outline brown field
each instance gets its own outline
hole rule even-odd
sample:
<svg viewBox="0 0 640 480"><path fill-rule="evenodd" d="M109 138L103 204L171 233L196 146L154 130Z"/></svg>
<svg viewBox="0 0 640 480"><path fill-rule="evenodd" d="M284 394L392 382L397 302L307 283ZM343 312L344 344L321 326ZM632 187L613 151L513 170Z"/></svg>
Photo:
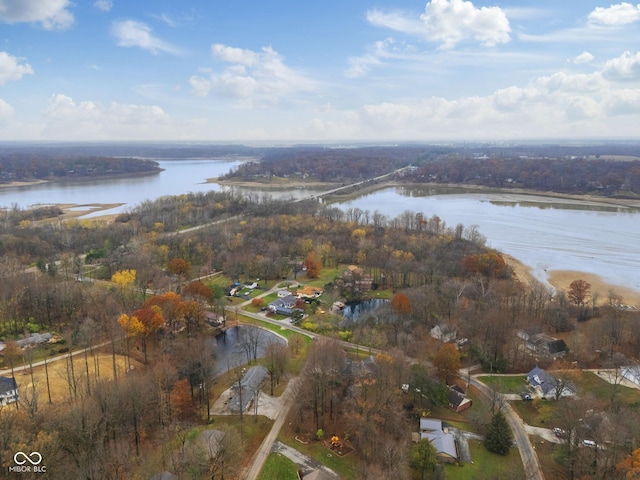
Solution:
<svg viewBox="0 0 640 480"><path fill-rule="evenodd" d="M87 363L91 385L100 380L113 380L113 362L111 354L96 353L95 358L88 354L86 364L84 355L80 354L73 356L73 365L78 393L85 393L87 386ZM47 365L49 380L49 386L52 402L56 403L68 401L70 397L69 383L70 375L69 358L65 358L54 362ZM33 367L33 378L39 405L48 402L48 395L45 366ZM26 370L22 372L16 372L16 379L20 395L23 399L31 398L31 376ZM126 357L122 355L116 355L116 363L117 375L125 375L126 369ZM130 364L136 368L142 368L142 364L132 359Z"/></svg>

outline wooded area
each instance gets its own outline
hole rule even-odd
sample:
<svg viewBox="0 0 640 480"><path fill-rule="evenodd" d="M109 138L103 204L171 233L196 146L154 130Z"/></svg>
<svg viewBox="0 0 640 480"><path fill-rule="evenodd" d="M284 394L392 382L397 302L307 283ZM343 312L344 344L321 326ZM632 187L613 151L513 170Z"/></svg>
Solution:
<svg viewBox="0 0 640 480"><path fill-rule="evenodd" d="M394 218L358 209L342 210L310 201L290 202L228 192L209 192L148 200L109 224L81 220L59 221L57 209L23 210L16 208L3 211L0 220L0 312L0 339L10 345L3 358L4 367L35 360L14 349L14 341L32 332L56 332L63 340L39 354L66 354L66 400L52 403L25 390L19 409L0 408L0 466L10 463L14 451L24 445L45 455L52 475L68 474L68 478L129 478L152 469L170 468L196 477L225 469L228 479L238 475L239 456L251 451L241 427L226 429L227 456L208 456L206 450L184 448L188 432L209 422L216 366L211 329L206 326L205 315L232 316L223 285L259 280L274 285L286 278L314 280L325 289L322 299L303 306L307 315L301 326L329 337L302 349L299 338L284 352L271 345L265 364L275 387L281 380L301 372L302 378L294 411L302 435L345 434L357 453L358 469L353 478L407 478L412 461L407 433L415 429L416 411L446 405L446 380L451 381L461 362L430 336L433 326L453 327L468 343L460 350L466 363L480 362L490 372L524 372L536 365L561 369L568 365L549 358L533 358L523 347L515 332L526 327L553 334L580 331L571 342L570 359L581 368L630 364L640 345L639 313L617 308L621 301L612 291L603 305L582 282L566 293L555 293L542 284L525 284L516 279L500 253L486 247L483 235L473 226L447 225L445 219L410 210ZM640 437L637 408L619 402L614 391L608 399L585 398L584 405L629 421L617 428L616 447L602 452L596 479L612 473ZM335 301L361 300L378 296L390 300L385 306L359 320L349 323L329 313ZM74 358L68 355L74 348L96 346L114 362L110 373L90 367L92 351ZM584 473L592 472L582 451L568 449L560 462ZM385 351L366 360L346 353L337 339ZM376 151L353 161L364 169L370 159L384 171L383 152ZM420 396L400 394L399 378L420 388ZM431 162L418 167L412 175L431 175L441 163ZM470 160L450 163L448 172L484 163ZM384 167L404 165L410 155L400 154ZM603 161L589 161L595 175L608 165ZM502 177L505 164L484 160ZM214 272L221 272L223 284L202 278ZM636 161L619 170L635 177ZM579 161L571 172L577 176L588 164ZM125 375L115 365L122 358L129 367ZM488 428L490 419L477 417L479 428ZM342 169L359 177L357 167ZM533 165L524 161L520 175ZM343 152L331 152L336 161ZM331 170L317 164L319 172ZM319 162L311 156L303 162Z"/></svg>

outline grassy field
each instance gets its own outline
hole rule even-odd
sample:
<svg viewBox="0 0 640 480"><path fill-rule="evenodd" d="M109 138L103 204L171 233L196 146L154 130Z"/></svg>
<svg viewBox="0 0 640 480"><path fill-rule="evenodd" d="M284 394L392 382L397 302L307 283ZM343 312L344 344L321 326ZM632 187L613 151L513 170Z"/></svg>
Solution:
<svg viewBox="0 0 640 480"><path fill-rule="evenodd" d="M445 466L446 478L449 480L484 480L507 479L520 479L525 478L524 471L519 453L516 448L512 448L508 455L502 456L488 452L481 441L470 440L469 445L472 459L472 463L461 465L463 466L451 465Z"/></svg>
<svg viewBox="0 0 640 480"><path fill-rule="evenodd" d="M39 403L48 402L48 390L50 391L52 403L64 402L70 399L69 381L71 377L71 366L68 358L47 364L46 370L44 365L33 368L33 382ZM94 357L88 354L86 363L83 354L73 356L73 369L76 380L76 388L86 392L88 378L92 385L98 380L108 381L113 379L113 359L110 354L96 353ZM16 373L16 380L20 395L30 395L32 383L30 374ZM124 375L127 368L127 358L121 355L116 355L116 371L119 376ZM131 360L131 365L135 368L143 368L141 363ZM47 369L49 381L47 386ZM87 369L89 374L87 378Z"/></svg>
<svg viewBox="0 0 640 480"><path fill-rule="evenodd" d="M518 375L487 375L479 376L478 379L487 385L493 388L499 392L505 394L509 393L516 394L520 393L526 389L525 375L520 374Z"/></svg>
<svg viewBox="0 0 640 480"><path fill-rule="evenodd" d="M272 480L276 479L281 480L298 480L298 474L296 465L291 460L278 453L271 453L267 459L265 464L258 477L258 480Z"/></svg>
<svg viewBox="0 0 640 480"><path fill-rule="evenodd" d="M527 424L539 427L552 428L554 412L562 402L574 402L573 398L562 398L558 400L544 400L536 399L531 402L512 402L512 406ZM592 372L584 371L573 371L567 374L576 386L579 396L591 396L597 401L605 405L609 403L612 397L612 385ZM640 390L617 385L616 390L616 400L621 405L636 409L640 406Z"/></svg>
<svg viewBox="0 0 640 480"><path fill-rule="evenodd" d="M315 440L305 444L300 442L295 439L295 434L290 426L286 426L280 431L279 440L306 455L325 465L340 475L340 478L347 480L353 479L358 468L359 459L355 452L343 457L334 454L321 442Z"/></svg>

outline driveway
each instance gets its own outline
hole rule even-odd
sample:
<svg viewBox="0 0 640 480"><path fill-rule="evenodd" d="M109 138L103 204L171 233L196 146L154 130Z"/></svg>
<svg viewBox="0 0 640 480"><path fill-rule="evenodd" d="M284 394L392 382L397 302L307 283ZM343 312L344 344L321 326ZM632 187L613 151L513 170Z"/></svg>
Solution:
<svg viewBox="0 0 640 480"><path fill-rule="evenodd" d="M288 458L295 463L304 476L317 470L323 471L327 478L333 480L339 480L339 475L334 471L311 458L303 454L297 450L277 440L273 445L272 452L279 453Z"/></svg>

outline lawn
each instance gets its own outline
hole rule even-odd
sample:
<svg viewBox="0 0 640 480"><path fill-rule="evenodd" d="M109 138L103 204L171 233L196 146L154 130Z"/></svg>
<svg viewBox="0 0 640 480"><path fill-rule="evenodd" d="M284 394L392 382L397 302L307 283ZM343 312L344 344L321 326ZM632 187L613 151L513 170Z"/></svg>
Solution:
<svg viewBox="0 0 640 480"><path fill-rule="evenodd" d="M279 453L271 453L268 458L258 477L258 480L271 480L275 479L282 480L297 480L299 479L296 465L290 460Z"/></svg>
<svg viewBox="0 0 640 480"><path fill-rule="evenodd" d="M497 391L504 394L516 394L520 393L526 389L525 375L521 374L516 375L485 375L477 377L477 378L488 386L493 388Z"/></svg>
<svg viewBox="0 0 640 480"><path fill-rule="evenodd" d="M525 478L524 471L519 453L516 448L512 448L508 455L504 456L494 454L488 451L480 441L470 440L469 445L472 459L472 463L465 464L461 466L455 465L448 465L445 467L446 477L449 480L483 480L506 479L516 479Z"/></svg>
<svg viewBox="0 0 640 480"><path fill-rule="evenodd" d="M521 401L511 402L512 406L526 423L533 426L552 428L551 422L553 418L553 414L560 402L572 402L575 400L569 397L557 400L545 400L535 399L531 402L523 402ZM602 379L592 372L584 371L573 371L568 374L576 386L579 396L591 395L598 401L605 404L610 402L613 387L610 383ZM617 400L621 405L633 408L637 408L640 404L640 390L630 388L618 385L616 394ZM557 371L555 374L559 375Z"/></svg>
<svg viewBox="0 0 640 480"><path fill-rule="evenodd" d="M295 420L285 424L280 432L278 439L283 442L331 469L339 474L340 478L347 480L354 479L358 469L358 465L360 460L355 451L342 457L334 453L320 441L312 440L307 443L303 443L295 439L296 434L294 430Z"/></svg>

